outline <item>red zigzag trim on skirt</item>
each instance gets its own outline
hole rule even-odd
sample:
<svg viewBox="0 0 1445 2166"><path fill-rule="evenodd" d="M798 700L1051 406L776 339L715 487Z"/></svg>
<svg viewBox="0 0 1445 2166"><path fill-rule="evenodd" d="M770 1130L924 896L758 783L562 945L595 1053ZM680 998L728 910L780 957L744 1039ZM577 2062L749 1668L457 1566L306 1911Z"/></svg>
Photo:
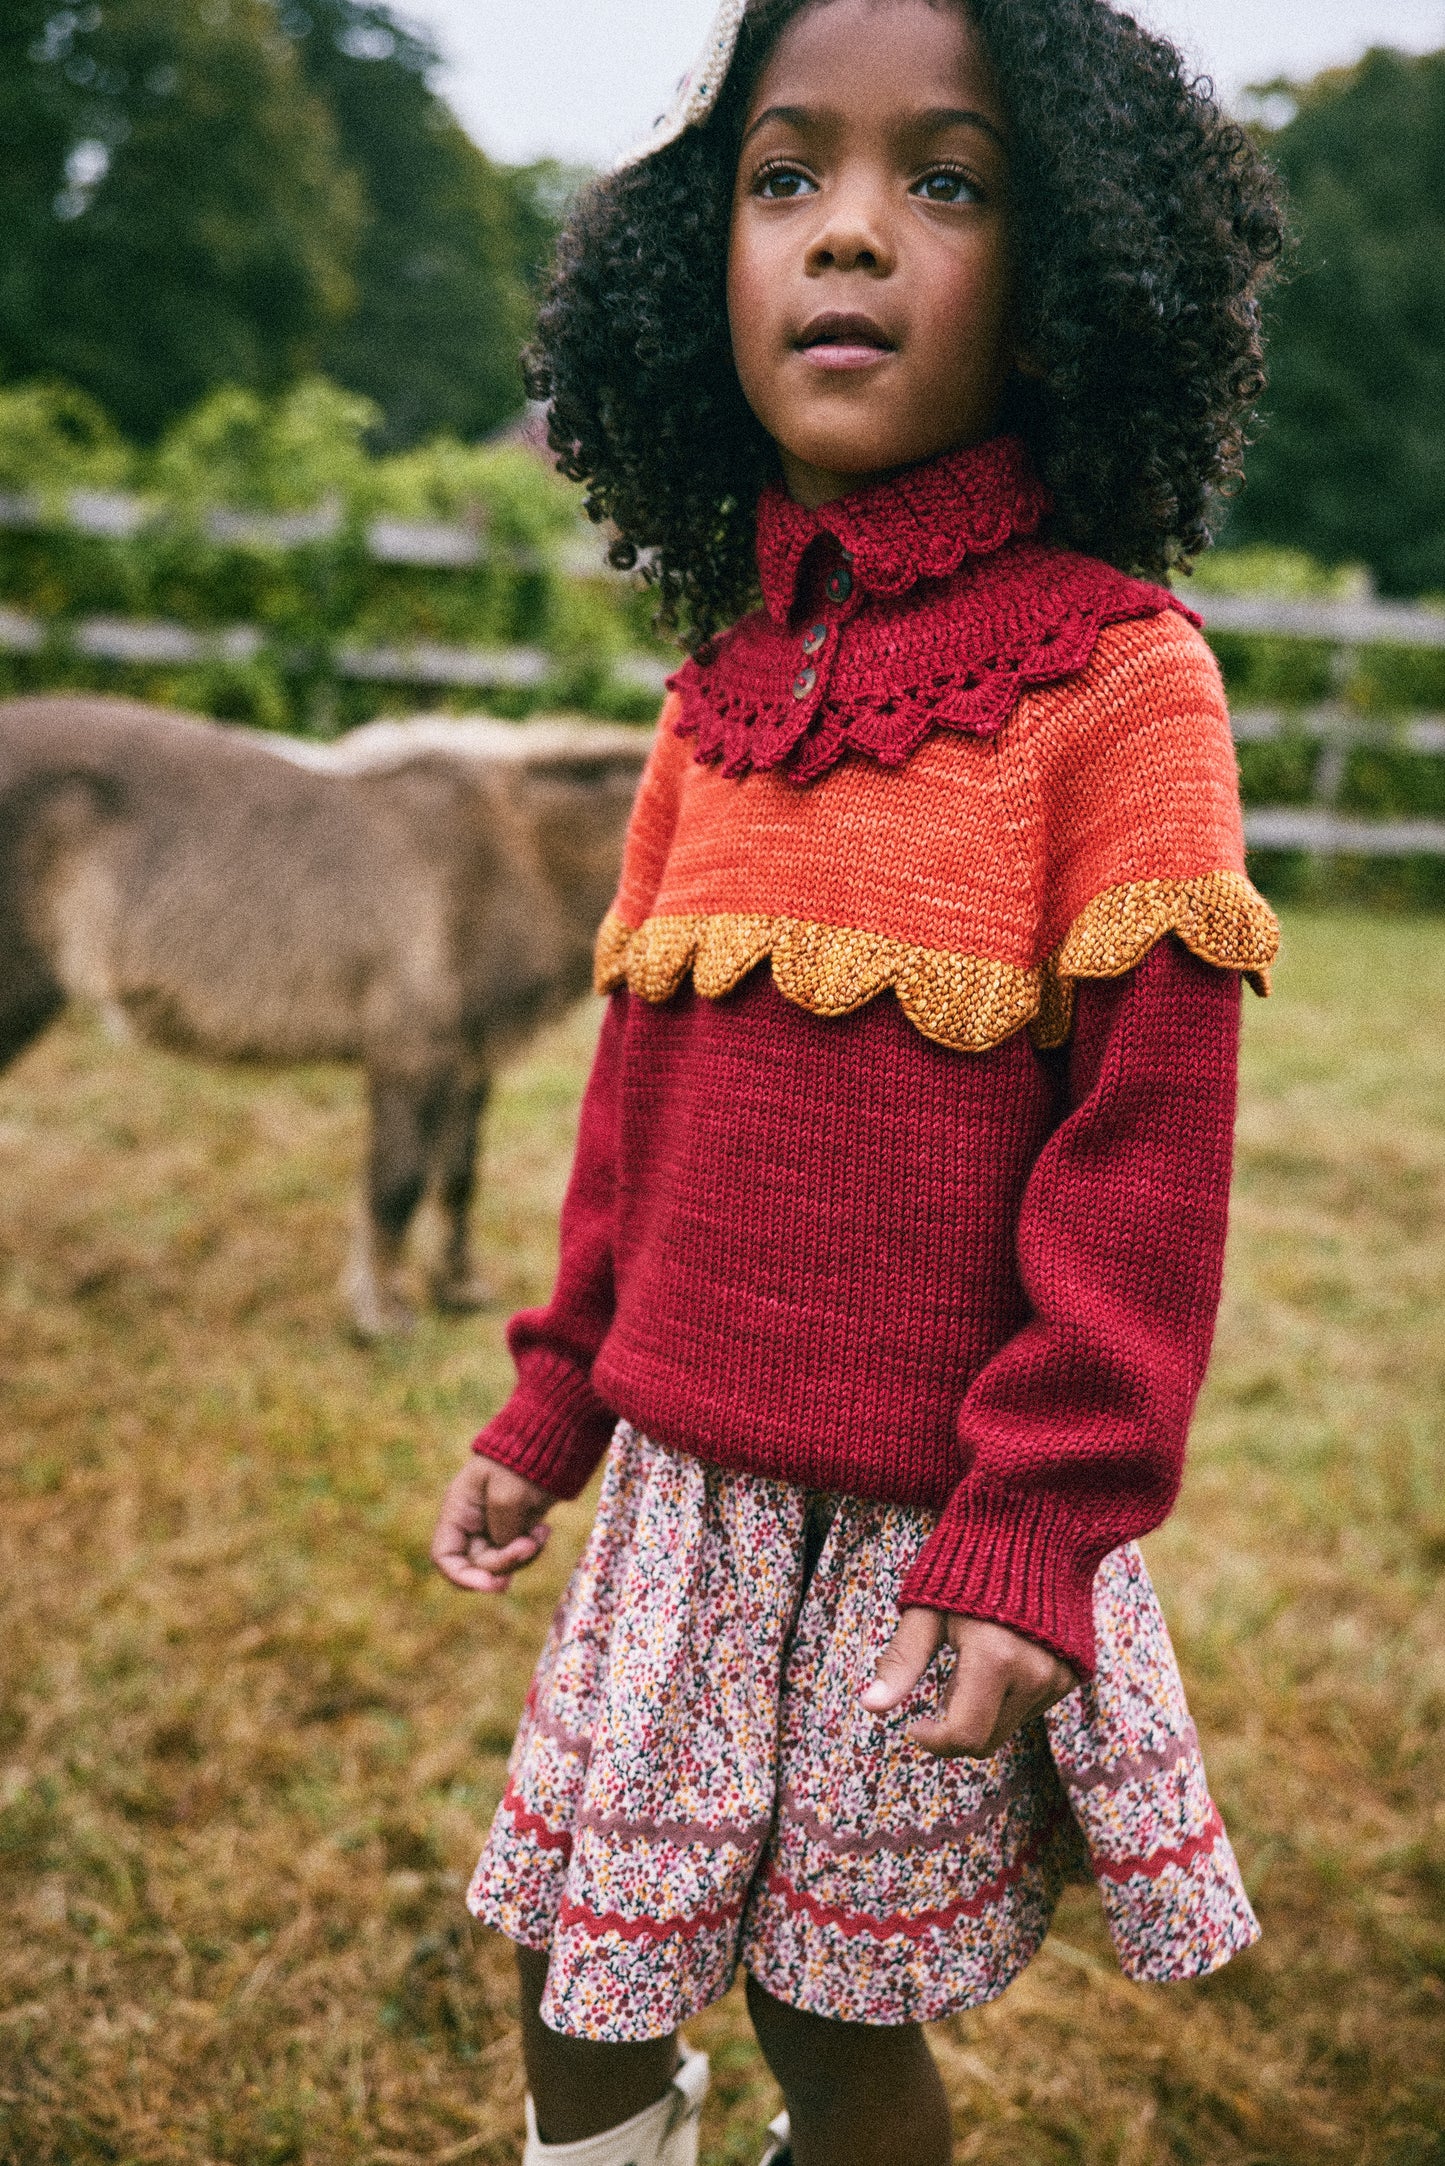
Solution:
<svg viewBox="0 0 1445 2166"><path fill-rule="evenodd" d="M1047 1836L1024 1847L1012 1865L991 1882L943 1907L910 1915L872 1916L821 1902L805 1890L797 1889L776 1867L767 1874L765 1892L780 1899L788 1910L805 1914L819 1924L834 1927L849 1938L864 1934L880 1941L901 1936L914 1939L948 1927L962 1917L977 1917L985 1911L1035 1863L1047 1844ZM737 1921L743 1902L711 1907L690 1916L624 1918L618 1911L599 1913L564 1896L559 1911L559 1928L576 1928L594 1937L612 1933L627 1941L691 1938ZM1115 1882L1140 1874L1155 1880L1172 1865L1182 1869L1212 1847L1224 1830L1216 1811L1205 1831L1181 1844L1143 1857L1112 1861L1093 1859L1095 1873Z"/></svg>
<svg viewBox="0 0 1445 2166"><path fill-rule="evenodd" d="M940 1908L907 1915L901 1914L877 1917L822 1902L804 1890L798 1889L775 1867L766 1875L765 1892L779 1897L788 1910L805 1913L820 1924L835 1927L849 1938L864 1934L881 1941L901 1936L917 1940L929 1932L946 1928L962 1917L976 1917L990 1908L1033 1865L1048 1846L1048 1835L1026 1844L1012 1864L990 1882Z"/></svg>
<svg viewBox="0 0 1445 2166"><path fill-rule="evenodd" d="M703 1910L689 1917L677 1915L664 1919L642 1917L627 1919L615 1911L599 1913L564 1896L558 1914L559 1928L577 1927L594 1937L613 1932L626 1941L648 1940L657 1941L669 1938L689 1940L706 1931L737 1923L743 1907L742 1901Z"/></svg>
<svg viewBox="0 0 1445 2166"><path fill-rule="evenodd" d="M1171 1867L1186 1869L1198 1857L1211 1850L1225 1831L1216 1807L1203 1831L1178 1845L1162 1848L1145 1856L1139 1855L1113 1861L1091 1852L1091 1866L1096 1877L1121 1883L1137 1876L1157 1879Z"/></svg>
<svg viewBox="0 0 1445 2166"><path fill-rule="evenodd" d="M508 1813L518 1833L532 1838L541 1849L559 1852L569 1860L574 1845L571 1830L554 1830L543 1817L524 1806L510 1781L502 1798L502 1806Z"/></svg>

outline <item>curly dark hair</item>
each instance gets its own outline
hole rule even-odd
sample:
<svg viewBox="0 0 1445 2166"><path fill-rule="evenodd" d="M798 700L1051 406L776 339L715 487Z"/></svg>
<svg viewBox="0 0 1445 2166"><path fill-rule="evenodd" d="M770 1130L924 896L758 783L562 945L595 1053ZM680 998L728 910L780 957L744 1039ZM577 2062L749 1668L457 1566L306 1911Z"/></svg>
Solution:
<svg viewBox="0 0 1445 2166"><path fill-rule="evenodd" d="M1012 379L1002 424L1024 436L1054 500L1053 537L1132 571L1159 575L1209 546L1211 503L1238 486L1250 412L1264 385L1258 295L1283 247L1283 222L1274 178L1247 135L1220 111L1208 81L1192 79L1178 51L1102 0L964 0L987 46L1010 119L1021 344L1039 375ZM753 0L722 97L707 121L647 160L590 184L565 228L525 369L531 394L550 403L549 437L563 473L586 485L589 516L614 523L613 561L625 569L647 551L662 624L695 647L755 601L754 522L759 489L777 470L776 450L745 402L732 363L726 304L726 260L738 148L753 86L781 31L816 0Z"/></svg>

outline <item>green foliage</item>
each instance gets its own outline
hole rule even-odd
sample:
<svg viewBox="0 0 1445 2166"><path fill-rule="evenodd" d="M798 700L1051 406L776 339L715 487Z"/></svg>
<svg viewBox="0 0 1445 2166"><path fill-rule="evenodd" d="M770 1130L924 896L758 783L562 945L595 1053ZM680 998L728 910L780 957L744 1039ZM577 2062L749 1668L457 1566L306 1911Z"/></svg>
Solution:
<svg viewBox="0 0 1445 2166"><path fill-rule="evenodd" d="M274 512L312 508L334 497L359 493L369 472L364 440L378 418L376 407L324 379L311 377L271 402L238 385L222 386L168 431L150 465L151 480L162 495L179 504L206 504Z"/></svg>
<svg viewBox="0 0 1445 2166"><path fill-rule="evenodd" d="M1325 75L1298 92L1298 114L1267 143L1289 186L1300 244L1294 274L1271 305L1271 384L1258 441L1249 458L1249 484L1231 517L1230 536L1299 547L1332 564L1363 560L1385 592L1406 595L1445 588L1445 196L1445 51L1419 58L1375 50L1353 71Z"/></svg>
<svg viewBox="0 0 1445 2166"><path fill-rule="evenodd" d="M1378 734L1350 748L1332 805L1345 818L1442 820L1445 816L1445 759L1413 749L1402 738L1408 717L1445 713L1445 652L1379 645L1344 654L1325 643L1264 634L1210 633L1234 711L1256 708L1284 709L1285 727L1280 735L1239 745L1240 782L1246 806L1305 807L1317 803L1322 743L1305 729L1306 709L1335 701L1376 726ZM1396 910L1445 910L1445 858L1429 855L1391 859L1316 856L1302 851L1252 852L1250 874L1272 900L1283 903L1359 903ZM1262 544L1218 550L1198 565L1191 584L1205 608L1209 594L1267 595L1286 600L1354 600L1370 594L1370 574L1359 565L1322 563L1297 548Z"/></svg>
<svg viewBox="0 0 1445 2166"><path fill-rule="evenodd" d="M1220 547L1196 562L1191 575L1191 585L1204 594L1241 595L1267 595L1280 600L1322 600L1345 601L1368 598L1372 591L1371 577L1364 567L1350 563L1335 565L1322 563L1300 547L1263 545Z"/></svg>
<svg viewBox="0 0 1445 2166"><path fill-rule="evenodd" d="M58 490L81 487L116 489L126 486L135 473L135 457L96 402L74 387L45 381L0 388L0 491L48 495Z"/></svg>
<svg viewBox="0 0 1445 2166"><path fill-rule="evenodd" d="M400 518L475 523L484 518L494 541L521 549L540 550L577 531L577 494L524 449L506 446L469 445L440 436L420 448L377 460L371 465L365 485L370 502Z"/></svg>
<svg viewBox="0 0 1445 2166"><path fill-rule="evenodd" d="M351 683L336 670L339 649L431 641L470 647L540 646L554 663L542 685L499 695L490 703L509 714L556 702L639 719L656 710L655 695L615 683L617 659L647 642L645 598L602 570L600 541L579 523L577 493L523 449L438 439L407 452L377 458L365 445L374 409L323 379L308 379L273 400L236 386L221 388L173 427L150 455L129 453L83 396L41 385L0 391L0 487L40 492L47 514L40 527L0 528L0 601L44 620L53 636L37 655L0 655L0 692L71 685L123 691L270 728L332 731L401 705L437 700L433 689ZM183 667L106 664L71 652L66 628L89 616L166 619L202 631L254 625L264 636L257 655ZM370 522L386 517L464 525L483 543L478 562L453 569L378 562L366 546ZM128 540L78 531L65 518L64 490L128 477L141 488L149 517ZM321 506L333 514L303 546L283 546L264 515L308 513ZM561 552L585 536L598 568L594 579L568 573ZM209 524L216 507L263 515L229 539Z"/></svg>
<svg viewBox="0 0 1445 2166"><path fill-rule="evenodd" d="M294 43L306 80L331 113L344 159L362 188L365 212L356 260L358 305L330 335L322 356L329 373L376 402L384 417L380 440L387 449L410 445L443 431L464 438L486 434L523 403L518 356L531 324L532 284L552 244L561 207L556 167L546 166L513 173L494 164L473 144L429 84L438 55L386 7L345 0L286 0L279 13L282 30Z"/></svg>
<svg viewBox="0 0 1445 2166"><path fill-rule="evenodd" d="M374 405L372 431L384 449L413 445L439 433L476 438L521 408L518 353L530 327L533 291L575 176L550 163L513 172L486 159L430 85L437 54L384 7L353 0L155 0L6 0L0 12L0 153L5 175L5 220L0 235L0 375L62 377L100 402L130 438L152 443L209 392L229 384L267 395L319 369Z"/></svg>
<svg viewBox="0 0 1445 2166"><path fill-rule="evenodd" d="M339 159L335 130L325 104L311 93L266 0L95 0L88 6L57 7L52 0L7 0L0 26L0 140L15 154L0 261L0 361L9 375L56 374L95 396L128 435L146 440L221 381L276 388L306 368L329 328L355 301L350 268L362 213L358 188Z"/></svg>
<svg viewBox="0 0 1445 2166"><path fill-rule="evenodd" d="M1372 646L1345 657L1345 667L1328 643L1267 635L1210 632L1235 707L1306 707L1339 697L1365 717L1387 717L1423 712L1445 712L1445 653L1416 648ZM1266 596L1285 601L1348 601L1368 599L1374 591L1370 571L1359 563L1323 563L1300 548L1260 544L1218 549L1198 563L1183 596L1197 595L1202 609L1211 594ZM1292 802L1290 796L1255 796L1255 802Z"/></svg>
<svg viewBox="0 0 1445 2166"><path fill-rule="evenodd" d="M1242 790L1247 803L1285 807L1301 807L1309 804L1313 797L1320 750L1318 742L1295 728L1275 739L1245 743L1238 748Z"/></svg>
<svg viewBox="0 0 1445 2166"><path fill-rule="evenodd" d="M1257 887L1277 906L1339 907L1363 906L1381 912L1404 914L1445 912L1445 858L1422 854L1403 858L1321 857L1298 851L1263 851L1250 853L1249 872Z"/></svg>

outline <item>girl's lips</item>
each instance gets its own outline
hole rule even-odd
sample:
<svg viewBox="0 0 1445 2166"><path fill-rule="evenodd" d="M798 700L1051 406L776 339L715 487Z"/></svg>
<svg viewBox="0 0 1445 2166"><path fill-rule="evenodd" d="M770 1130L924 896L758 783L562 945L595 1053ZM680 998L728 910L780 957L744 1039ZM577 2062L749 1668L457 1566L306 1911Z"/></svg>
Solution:
<svg viewBox="0 0 1445 2166"><path fill-rule="evenodd" d="M885 330L866 314L839 311L827 311L817 316L805 327L797 341L797 349L809 363L826 370L857 370L873 366L896 350Z"/></svg>
<svg viewBox="0 0 1445 2166"><path fill-rule="evenodd" d="M894 349L874 344L829 342L805 346L799 349L804 360L818 368L831 371L857 370L869 367L891 357Z"/></svg>

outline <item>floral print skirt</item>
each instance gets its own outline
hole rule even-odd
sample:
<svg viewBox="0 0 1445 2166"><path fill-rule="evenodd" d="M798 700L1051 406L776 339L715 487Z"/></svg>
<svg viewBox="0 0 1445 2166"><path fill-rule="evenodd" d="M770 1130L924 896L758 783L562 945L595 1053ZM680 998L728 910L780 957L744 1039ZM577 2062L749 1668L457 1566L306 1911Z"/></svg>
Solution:
<svg viewBox="0 0 1445 2166"><path fill-rule="evenodd" d="M467 1896L471 1912L526 1947L551 1951L542 2017L560 2033L603 2042L659 2037L726 1992L740 1963L777 2000L828 2017L885 2026L935 2018L996 1998L1039 1948L1065 1878L1093 1875L1123 1969L1136 1979L1173 1980L1208 1974L1259 1936L1231 1848L1211 1797L1163 1616L1136 1546L1107 1557L1095 1583L1097 1675L987 1760L939 1760L907 1742L907 1725L936 1705L952 1655L942 1651L911 1700L887 1717L864 1711L858 1694L896 1625L898 1587L934 1521L930 1512L851 1497L821 1498L782 1482L717 1469L656 1445L623 1423L613 1438L593 1532L556 1615L529 1694L502 1800Z"/></svg>

